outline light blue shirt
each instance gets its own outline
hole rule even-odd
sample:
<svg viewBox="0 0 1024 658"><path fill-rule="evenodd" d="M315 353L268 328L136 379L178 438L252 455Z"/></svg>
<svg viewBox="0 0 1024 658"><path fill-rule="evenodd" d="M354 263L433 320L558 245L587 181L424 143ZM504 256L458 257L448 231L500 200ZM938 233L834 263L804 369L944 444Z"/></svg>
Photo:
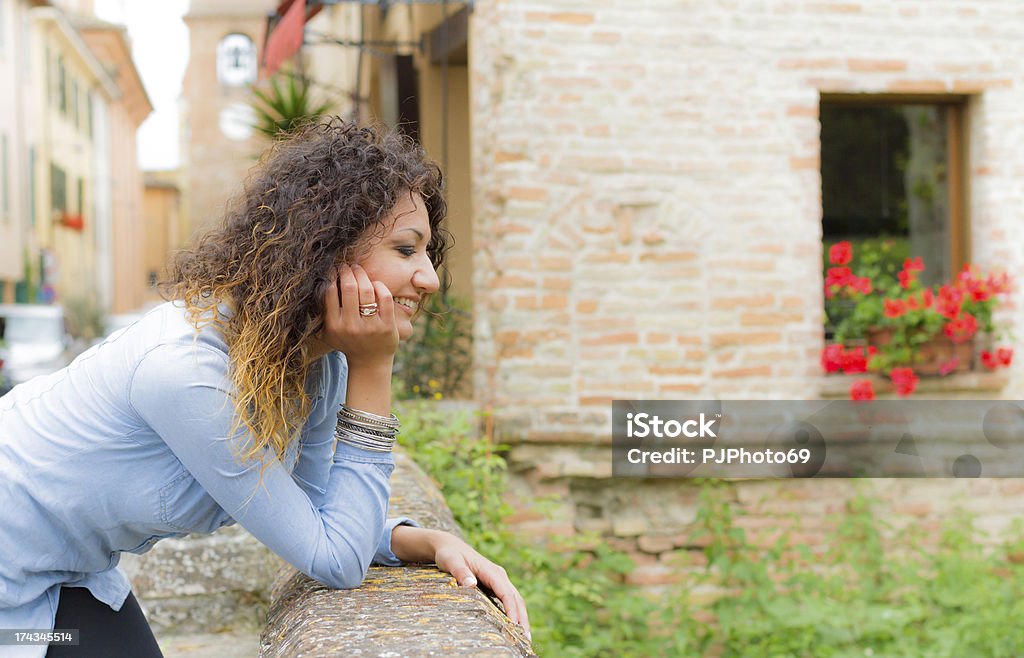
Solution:
<svg viewBox="0 0 1024 658"><path fill-rule="evenodd" d="M119 611L131 585L117 566L121 552L145 553L158 539L210 532L236 521L292 566L329 587L359 587L371 563L401 565L390 549L391 530L408 519L386 519L393 455L367 451L334 441L335 416L345 395L347 368L343 355L334 352L321 359L308 388L314 399L312 412L284 463L272 458L260 477L260 463L241 463L235 454L247 435L230 433L234 408L229 397L227 346L220 332L207 325L197 335L179 303L166 303L83 354L66 369L22 384L0 399L0 628L52 628L61 585L87 587L97 599ZM25 648L19 655L43 655L44 647Z"/></svg>

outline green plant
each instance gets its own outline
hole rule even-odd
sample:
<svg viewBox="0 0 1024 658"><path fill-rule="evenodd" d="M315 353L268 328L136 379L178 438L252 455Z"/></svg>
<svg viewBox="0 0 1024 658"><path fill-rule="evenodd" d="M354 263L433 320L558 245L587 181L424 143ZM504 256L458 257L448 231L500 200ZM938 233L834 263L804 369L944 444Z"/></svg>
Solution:
<svg viewBox="0 0 1024 658"><path fill-rule="evenodd" d="M318 102L314 99L313 84L310 80L287 73L280 73L270 78L265 88L252 87L254 100L251 104L257 119L256 129L271 139L280 139L293 132L302 125L328 113L333 107L333 103L329 101Z"/></svg>
<svg viewBox="0 0 1024 658"><path fill-rule="evenodd" d="M727 591L710 606L715 619L702 627L704 648L722 656L1017 656L1024 652L1024 634L1017 620L1024 608L1020 595L1024 587L1024 543L1018 528L1002 546L986 551L974 538L977 533L968 515L959 512L948 519L937 547L912 528L896 533L873 512L878 502L861 493L848 501L825 548L816 555L783 532L771 547L758 547L748 542L745 532L736 526L722 487L707 487L695 531L708 542L709 568L705 578Z"/></svg>
<svg viewBox="0 0 1024 658"><path fill-rule="evenodd" d="M395 372L402 385L398 389L398 396L410 398L456 398L469 396L470 378L472 362L472 314L468 303L454 296L437 294L428 296L420 311L421 317L417 319L413 337L401 345L395 359Z"/></svg>
<svg viewBox="0 0 1024 658"><path fill-rule="evenodd" d="M88 343L103 335L105 323L105 314L93 297L81 296L66 299L64 303L66 323L69 335L77 339L82 339Z"/></svg>
<svg viewBox="0 0 1024 658"><path fill-rule="evenodd" d="M834 342L826 346L821 357L826 373L844 372L853 374L871 371L887 374L892 380L899 395L909 395L915 389L919 373L945 375L968 366L974 355L970 341L980 332L1001 339L993 318L994 311L1009 293L1010 283L1007 274L983 276L969 264L951 281L937 286L924 286L918 276L926 268L921 257L906 257L898 271L890 255L892 242L883 242L874 250L865 242L860 254L855 254L851 242L843 241L829 246L829 266L825 279L826 310ZM981 355L982 364L989 369L1009 365L1012 359L1012 348L1002 346L994 353L985 350ZM868 379L851 385L851 398L870 399L875 395ZM937 339L948 344L947 348L937 347ZM856 258L857 272L851 267Z"/></svg>
<svg viewBox="0 0 1024 658"><path fill-rule="evenodd" d="M1019 523L1003 544L986 549L978 540L970 515L950 514L937 545L913 526L897 530L878 517L876 500L864 492L851 498L835 519L835 530L816 551L800 543L790 530L779 530L773 542L751 541L737 520L745 513L732 502L733 482L701 479L700 502L689 540L691 547L702 546L708 567L701 573L688 573L679 587L653 597L622 582L634 568L632 558L593 535L539 542L516 535L506 526L508 478L504 446L476 433L468 414L452 416L426 400L402 402L403 442L411 455L438 483L469 542L508 571L528 602L536 650L540 656L721 656L725 657L796 656L1018 656L1024 654L1024 628L1018 622L1024 612L1024 534ZM689 601L688 591L697 586L717 588L721 595L700 608ZM796 516L780 520L779 528L800 524Z"/></svg>
<svg viewBox="0 0 1024 658"><path fill-rule="evenodd" d="M611 656L697 656L695 627L679 597L673 597L671 606L623 583L624 576L635 568L627 554L608 547L598 536L586 535L556 540L530 541L509 531L505 520L513 510L506 501L508 490L507 466L502 454L507 448L486 436L477 436L467 413L452 415L430 402L420 400L401 403L403 445L412 457L437 483L468 541L484 554L506 568L527 601L533 629L534 646L539 655L575 657ZM533 501L533 508L544 508L546 501Z"/></svg>

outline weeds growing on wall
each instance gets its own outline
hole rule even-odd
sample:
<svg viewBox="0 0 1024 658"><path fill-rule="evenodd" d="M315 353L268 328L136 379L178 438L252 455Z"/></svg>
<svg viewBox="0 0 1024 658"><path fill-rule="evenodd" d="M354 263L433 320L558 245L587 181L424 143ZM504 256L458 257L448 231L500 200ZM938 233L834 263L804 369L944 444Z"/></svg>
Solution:
<svg viewBox="0 0 1024 658"><path fill-rule="evenodd" d="M427 399L464 398L471 394L472 338L472 315L469 303L451 294L429 295L422 306L411 339L401 344L395 360L396 378L402 382L396 393L398 398L423 398Z"/></svg>
<svg viewBox="0 0 1024 658"><path fill-rule="evenodd" d="M873 499L864 495L850 499L822 553L795 544L785 532L768 548L755 545L738 525L727 495L732 483L707 480L679 483L703 488L691 544L703 546L708 569L688 574L684 583L654 596L622 583L634 566L630 557L592 536L534 542L512 534L503 521L512 512L505 500L508 481L502 446L472 432L475 421L464 415L455 419L427 402L407 402L402 411L404 445L415 460L437 481L469 543L506 568L528 603L535 649L540 656L907 656L1024 656L1024 536L1018 530L1009 541L993 549L982 549L969 517L961 513L950 518L937 545L912 530L901 530L896 541L882 539L893 534L874 511ZM697 606L689 601L688 592L697 585L713 585L723 592L714 602Z"/></svg>
<svg viewBox="0 0 1024 658"><path fill-rule="evenodd" d="M534 543L514 535L503 521L513 511L505 501L508 484L504 447L472 431L474 420L466 414L454 418L427 402L406 402L401 410L403 445L413 458L438 483L468 542L494 561L505 567L528 603L535 650L539 655L557 657L695 655L695 636L684 626L673 625L670 635L658 629L666 614L681 622L690 619L683 609L669 609L636 589L622 583L623 576L634 568L627 554L608 548L596 537L581 536L563 540Z"/></svg>

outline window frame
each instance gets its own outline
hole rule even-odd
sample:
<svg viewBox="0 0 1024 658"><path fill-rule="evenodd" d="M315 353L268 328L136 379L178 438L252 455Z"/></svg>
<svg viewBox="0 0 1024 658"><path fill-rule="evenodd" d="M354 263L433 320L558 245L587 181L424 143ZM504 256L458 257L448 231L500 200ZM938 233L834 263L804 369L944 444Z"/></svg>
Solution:
<svg viewBox="0 0 1024 658"><path fill-rule="evenodd" d="M949 249L951 274L955 276L970 259L971 250L968 208L969 191L967 185L969 168L967 144L967 131L969 96L954 94L919 94L821 93L819 100L819 108L824 105L843 106L870 105L940 105L946 107L947 168L947 188L949 211ZM819 177L822 168L819 163ZM821 124L819 111L819 130Z"/></svg>

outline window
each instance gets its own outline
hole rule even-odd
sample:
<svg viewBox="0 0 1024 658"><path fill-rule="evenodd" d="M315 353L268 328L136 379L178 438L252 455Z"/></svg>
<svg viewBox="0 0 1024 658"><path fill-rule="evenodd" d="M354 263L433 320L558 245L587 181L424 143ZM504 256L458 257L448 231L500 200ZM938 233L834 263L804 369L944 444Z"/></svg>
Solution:
<svg viewBox="0 0 1024 658"><path fill-rule="evenodd" d="M90 139L94 137L93 114L93 107L94 97L93 93L90 89L86 94L85 117L86 126L85 124L86 133Z"/></svg>
<svg viewBox="0 0 1024 658"><path fill-rule="evenodd" d="M34 146L29 146L29 153L28 179L26 188L24 188L24 198L29 199L27 204L30 224L33 228L36 224L36 204L32 201L36 183L36 174L35 170L36 164L36 152Z"/></svg>
<svg viewBox="0 0 1024 658"><path fill-rule="evenodd" d="M77 126L79 122L79 88L77 80L73 79L70 82L70 113L69 117L73 125Z"/></svg>
<svg viewBox="0 0 1024 658"><path fill-rule="evenodd" d="M217 46L217 69L218 81L222 84L228 86L244 86L256 82L257 64L256 47L252 40L246 35L236 33L225 36Z"/></svg>
<svg viewBox="0 0 1024 658"><path fill-rule="evenodd" d="M855 254L861 250L877 248L884 253L884 261L899 269L906 257L921 256L928 267L920 276L926 286L948 280L961 268L967 257L964 209L962 127L964 110L962 98L930 100L879 98L866 102L849 98L823 99L820 110L823 231L825 247L845 239L853 243Z"/></svg>
<svg viewBox="0 0 1024 658"><path fill-rule="evenodd" d="M10 223L11 218L10 205L9 171L8 148L8 141L6 133L0 136L0 219L6 224Z"/></svg>
<svg viewBox="0 0 1024 658"><path fill-rule="evenodd" d="M57 87L56 92L57 102L57 106L61 113L66 115L68 110L67 97L67 80L66 69L64 64L63 57L58 56L57 61Z"/></svg>
<svg viewBox="0 0 1024 658"><path fill-rule="evenodd" d="M55 213L63 212L67 210L67 177L65 171L55 164L51 163L50 167L51 197L51 209Z"/></svg>

